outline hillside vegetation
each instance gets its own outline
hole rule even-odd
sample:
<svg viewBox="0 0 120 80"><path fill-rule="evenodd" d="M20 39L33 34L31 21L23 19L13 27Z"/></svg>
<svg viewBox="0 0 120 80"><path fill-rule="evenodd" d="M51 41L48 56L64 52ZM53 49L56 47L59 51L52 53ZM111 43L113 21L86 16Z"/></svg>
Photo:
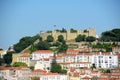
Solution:
<svg viewBox="0 0 120 80"><path fill-rule="evenodd" d="M18 53L25 49L27 47L32 44L38 39L41 37L38 35L36 35L32 37L28 36L21 38L18 43L15 44L14 47L15 52Z"/></svg>
<svg viewBox="0 0 120 80"><path fill-rule="evenodd" d="M19 53L20 52L29 46L32 45L30 49L29 48L30 52L33 52L37 50L44 49L50 49L54 51L60 52L64 52L68 49L68 45L66 43L66 41L65 41L63 36L62 35L58 36L58 39L55 43L54 40L53 36L51 36L49 35L45 41L42 41L42 38L38 35L31 37L29 36L21 38L19 42L18 43L14 45L14 49L16 53ZM112 42L110 41L115 42L117 41L118 43L120 40L120 29L113 29L108 31L102 32L101 37L98 39L101 43L101 41L104 42ZM78 35L75 39L74 41L79 43L83 41L86 42L88 42L93 43L91 42L96 41L96 38L91 36L85 37L87 36L82 35ZM113 47L109 44L110 45L105 44L105 46L102 46L102 44L98 44L90 46L90 47L96 48L94 47L98 48L103 48L107 45L108 46L107 50L111 49ZM39 43L35 45L33 44L38 38L40 41ZM63 29L62 28L62 32L64 32L67 30ZM77 31L73 29L70 31L74 32ZM72 48L72 44L70 44L71 49ZM78 48L78 46L76 43L76 47ZM73 46L75 47L74 44Z"/></svg>
<svg viewBox="0 0 120 80"><path fill-rule="evenodd" d="M103 41L107 42L112 41L120 41L120 29L111 29L113 30L106 31L101 34L101 36L100 40Z"/></svg>

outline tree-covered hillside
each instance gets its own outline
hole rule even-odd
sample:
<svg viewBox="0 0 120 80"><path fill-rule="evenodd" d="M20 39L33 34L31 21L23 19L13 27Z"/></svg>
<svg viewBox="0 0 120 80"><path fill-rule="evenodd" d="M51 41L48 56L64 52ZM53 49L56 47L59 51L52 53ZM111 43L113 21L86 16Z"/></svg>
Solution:
<svg viewBox="0 0 120 80"><path fill-rule="evenodd" d="M32 37L28 36L21 38L18 43L14 45L14 49L16 53L18 53L25 49L26 48L30 45L34 43L36 40L40 38L40 36L38 35L36 35Z"/></svg>
<svg viewBox="0 0 120 80"><path fill-rule="evenodd" d="M20 52L29 46L32 45L30 49L29 48L30 52L32 52L39 49L50 49L56 47L56 48L58 51L59 52L65 52L67 50L68 46L66 43L66 41L65 41L63 36L62 35L58 36L58 38L57 42L54 42L54 40L53 36L49 35L45 41L42 41L41 37L38 35L31 37L29 36L21 38L18 43L14 45L14 49L16 53L19 53ZM104 42L108 42L110 41L114 42L116 41L120 41L120 30L119 28L117 29L113 29L108 31L102 32L101 36L99 40ZM76 37L75 40L77 42L85 41L90 42L96 41L96 38L91 36L85 37L87 36L81 35L80 35ZM38 38L40 41L39 43L35 45L33 44ZM64 28L63 31L64 32L65 32Z"/></svg>
<svg viewBox="0 0 120 80"><path fill-rule="evenodd" d="M112 41L120 41L120 29L119 28L117 29L113 29L108 31L102 32L100 40L103 41L107 41L105 42Z"/></svg>

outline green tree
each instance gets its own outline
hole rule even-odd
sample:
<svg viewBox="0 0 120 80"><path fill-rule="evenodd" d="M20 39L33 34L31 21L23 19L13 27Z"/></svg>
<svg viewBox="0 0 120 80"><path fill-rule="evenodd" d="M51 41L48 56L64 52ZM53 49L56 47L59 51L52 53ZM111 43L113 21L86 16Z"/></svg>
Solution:
<svg viewBox="0 0 120 80"><path fill-rule="evenodd" d="M120 34L119 36L120 32L120 29L113 29L108 31L102 32L100 40L103 41L120 41Z"/></svg>
<svg viewBox="0 0 120 80"><path fill-rule="evenodd" d="M42 37L37 38L40 40L38 41L42 41Z"/></svg>
<svg viewBox="0 0 120 80"><path fill-rule="evenodd" d="M55 73L56 72L62 74L66 74L67 72L67 70L62 69L60 65L58 64L53 64L51 68L51 72Z"/></svg>
<svg viewBox="0 0 120 80"><path fill-rule="evenodd" d="M38 35L36 35L32 37L28 36L21 38L18 43L14 45L14 49L16 53L18 53L25 49L27 47L32 44L38 39L41 37Z"/></svg>
<svg viewBox="0 0 120 80"><path fill-rule="evenodd" d="M62 74L66 74L67 72L67 70L63 70L65 69L61 70L60 74L61 73Z"/></svg>
<svg viewBox="0 0 120 80"><path fill-rule="evenodd" d="M32 44L32 42L31 37L27 37L29 36L25 37L22 37L24 38L20 39L19 43L15 44L14 46L14 50L19 53L21 51L27 47L31 44Z"/></svg>
<svg viewBox="0 0 120 80"><path fill-rule="evenodd" d="M60 42L59 42L52 43L54 44L52 45L57 47L61 45L61 43Z"/></svg>
<svg viewBox="0 0 120 80"><path fill-rule="evenodd" d="M1 67L2 63L0 60L0 65Z"/></svg>
<svg viewBox="0 0 120 80"><path fill-rule="evenodd" d="M49 50L50 49L49 44L45 41L40 41L37 46L37 49L40 50Z"/></svg>
<svg viewBox="0 0 120 80"><path fill-rule="evenodd" d="M12 54L15 52L6 52L8 53L4 55L3 58L5 63L9 65L10 63L11 65L12 59Z"/></svg>
<svg viewBox="0 0 120 80"><path fill-rule="evenodd" d="M91 67L92 71L94 69L96 69L96 65L94 64L93 63Z"/></svg>
<svg viewBox="0 0 120 80"><path fill-rule="evenodd" d="M0 50L3 50L1 47Z"/></svg>
<svg viewBox="0 0 120 80"><path fill-rule="evenodd" d="M88 36L86 39L87 42L92 42L96 40L96 38L92 36Z"/></svg>
<svg viewBox="0 0 120 80"><path fill-rule="evenodd" d="M52 33L52 31L47 31L47 33Z"/></svg>
<svg viewBox="0 0 120 80"><path fill-rule="evenodd" d="M58 41L61 42L65 39L64 38L63 35L59 35L58 37Z"/></svg>
<svg viewBox="0 0 120 80"><path fill-rule="evenodd" d="M63 41L61 45L60 45L58 49L60 49L58 51L59 53L66 52L68 48L67 44L65 44L67 43Z"/></svg>
<svg viewBox="0 0 120 80"><path fill-rule="evenodd" d="M30 53L31 53L37 50L37 44L34 45L33 43L30 48L29 47Z"/></svg>
<svg viewBox="0 0 120 80"><path fill-rule="evenodd" d="M101 71L104 73L111 73L111 70L109 69L105 69Z"/></svg>
<svg viewBox="0 0 120 80"><path fill-rule="evenodd" d="M61 32L65 33L66 31L67 33L66 29L62 28Z"/></svg>
<svg viewBox="0 0 120 80"><path fill-rule="evenodd" d="M13 64L13 68L14 67L26 66L27 68L27 64L23 62L16 62Z"/></svg>
<svg viewBox="0 0 120 80"><path fill-rule="evenodd" d="M61 66L58 64L53 64L51 68L51 72L54 72L61 73Z"/></svg>
<svg viewBox="0 0 120 80"><path fill-rule="evenodd" d="M28 67L32 70L34 70L34 66L32 66Z"/></svg>
<svg viewBox="0 0 120 80"><path fill-rule="evenodd" d="M85 41L85 37L87 36L83 35L78 35L75 39L76 43L77 42Z"/></svg>
<svg viewBox="0 0 120 80"><path fill-rule="evenodd" d="M72 27L70 30L71 33L76 33L77 31L78 30L74 30Z"/></svg>
<svg viewBox="0 0 120 80"><path fill-rule="evenodd" d="M45 41L49 42L53 42L54 38L50 35L48 35L47 38L47 40Z"/></svg>
<svg viewBox="0 0 120 80"><path fill-rule="evenodd" d="M39 77L35 77L31 80L40 80L40 78Z"/></svg>

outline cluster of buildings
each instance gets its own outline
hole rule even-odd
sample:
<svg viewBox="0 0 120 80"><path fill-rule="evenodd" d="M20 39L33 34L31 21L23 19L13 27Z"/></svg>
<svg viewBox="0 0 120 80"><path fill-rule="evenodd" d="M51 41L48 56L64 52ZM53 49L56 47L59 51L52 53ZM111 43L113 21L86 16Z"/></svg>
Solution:
<svg viewBox="0 0 120 80"><path fill-rule="evenodd" d="M13 54L13 58L12 63L13 64L16 62L23 62L27 64L29 66L27 67L34 66L34 70L29 69L31 68L23 67L0 67L0 78L3 79L1 78L8 80L32 80L33 77L37 77L41 80L120 80L120 55L119 48L115 47L117 48L113 48L113 52L91 52L91 49L87 49L71 50L67 50L67 53L57 54L50 50L38 50L34 52L31 54L27 53ZM61 65L62 69L63 69L67 70L67 74L63 74L53 73L50 72L52 62L53 63L55 62L60 65ZM104 71L109 69L112 72L108 73L103 73ZM92 68L94 64L95 68Z"/></svg>

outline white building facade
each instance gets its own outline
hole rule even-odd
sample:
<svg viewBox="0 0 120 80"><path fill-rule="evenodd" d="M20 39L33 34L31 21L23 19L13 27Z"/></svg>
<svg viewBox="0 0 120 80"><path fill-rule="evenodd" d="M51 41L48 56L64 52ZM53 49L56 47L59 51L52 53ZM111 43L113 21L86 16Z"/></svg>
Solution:
<svg viewBox="0 0 120 80"><path fill-rule="evenodd" d="M101 53L100 51L100 53L93 55L92 56L92 64L96 64L94 65L98 68L117 68L118 66L118 56L113 54L112 52L106 53Z"/></svg>
<svg viewBox="0 0 120 80"><path fill-rule="evenodd" d="M32 59L30 59L36 61L35 68L35 69L39 69L46 70L46 71L51 68L49 67L51 66L49 58L52 56L54 56L54 52L50 50L38 50L32 53Z"/></svg>
<svg viewBox="0 0 120 80"><path fill-rule="evenodd" d="M44 58L49 58L50 56L54 56L54 52L50 50L38 50L32 53L32 60L42 60Z"/></svg>

